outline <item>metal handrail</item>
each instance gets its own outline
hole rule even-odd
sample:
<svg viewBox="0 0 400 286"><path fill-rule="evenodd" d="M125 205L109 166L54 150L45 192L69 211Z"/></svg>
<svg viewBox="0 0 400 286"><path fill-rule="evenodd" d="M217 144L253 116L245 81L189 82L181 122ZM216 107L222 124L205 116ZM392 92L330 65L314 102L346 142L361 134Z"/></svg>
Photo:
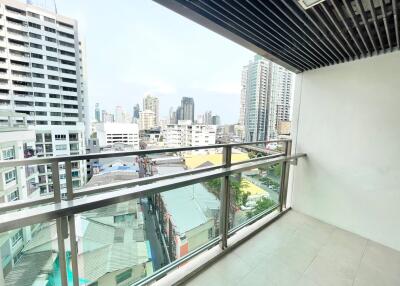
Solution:
<svg viewBox="0 0 400 286"><path fill-rule="evenodd" d="M210 149L214 149L228 147L241 147L245 148L247 144L248 145L265 144L277 143L281 143L291 141L287 139L281 140L261 141L240 143L218 144L186 147L168 148L155 149L143 150L129 151L113 152L95 153L79 155L74 155L53 157L39 158L35 158L16 160L10 160L8 161L0 160L0 168L9 167L13 167L29 165L40 164L46 164L55 162L74 161L95 159L104 158L120 157L137 155L141 156L151 154L169 153L187 151Z"/></svg>
<svg viewBox="0 0 400 286"><path fill-rule="evenodd" d="M68 201L62 201L59 203L21 210L17 212L8 213L0 215L0 233L11 230L16 228L16 226L21 227L44 222L63 217L78 214L83 212L142 197L147 197L151 195L209 180L222 177L227 176L247 170L256 168L262 166L271 165L307 156L303 153L291 156L282 156L277 158L260 160L256 162L247 162L226 168L222 167L211 171L201 172L197 174L182 176L174 179L160 180L146 185L138 186L136 180L130 180L126 182L111 183L97 188L104 190L118 189L114 191L80 198L76 198Z"/></svg>

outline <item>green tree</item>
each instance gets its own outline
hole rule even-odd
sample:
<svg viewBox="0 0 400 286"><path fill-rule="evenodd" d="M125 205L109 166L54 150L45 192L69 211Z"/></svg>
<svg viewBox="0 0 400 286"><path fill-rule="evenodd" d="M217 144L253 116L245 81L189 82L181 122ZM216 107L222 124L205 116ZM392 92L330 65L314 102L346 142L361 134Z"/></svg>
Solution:
<svg viewBox="0 0 400 286"><path fill-rule="evenodd" d="M247 217L250 218L270 208L275 205L275 202L270 199L264 198L260 199L262 200L257 201L255 208L251 211L247 212Z"/></svg>

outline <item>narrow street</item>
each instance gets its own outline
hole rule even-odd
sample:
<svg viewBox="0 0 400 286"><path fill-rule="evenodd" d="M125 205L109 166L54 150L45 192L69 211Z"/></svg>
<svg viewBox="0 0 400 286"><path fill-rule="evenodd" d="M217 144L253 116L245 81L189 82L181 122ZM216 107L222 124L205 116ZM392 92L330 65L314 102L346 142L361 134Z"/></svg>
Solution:
<svg viewBox="0 0 400 286"><path fill-rule="evenodd" d="M166 259L164 255L162 244L159 236L157 233L158 229L156 225L156 220L154 214L150 213L149 208L149 204L147 199L142 199L142 204L145 221L145 229L146 237L150 244L154 270L158 270L164 265L166 264Z"/></svg>

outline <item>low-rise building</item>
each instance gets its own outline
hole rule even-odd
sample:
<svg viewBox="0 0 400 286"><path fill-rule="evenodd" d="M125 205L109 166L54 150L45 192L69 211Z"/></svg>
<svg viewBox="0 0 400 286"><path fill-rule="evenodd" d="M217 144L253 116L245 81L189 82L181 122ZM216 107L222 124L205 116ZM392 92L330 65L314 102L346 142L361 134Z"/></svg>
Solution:
<svg viewBox="0 0 400 286"><path fill-rule="evenodd" d="M216 138L216 125L211 125L191 124L191 121L179 121L178 124L171 124L167 125L163 132L163 137L166 147L176 147L199 146L215 144Z"/></svg>
<svg viewBox="0 0 400 286"><path fill-rule="evenodd" d="M133 123L108 123L102 122L104 123L97 123L95 126L95 137L99 140L99 144L100 148L108 147L112 147L117 144L122 144L132 146L134 150L139 150L139 134L138 125Z"/></svg>

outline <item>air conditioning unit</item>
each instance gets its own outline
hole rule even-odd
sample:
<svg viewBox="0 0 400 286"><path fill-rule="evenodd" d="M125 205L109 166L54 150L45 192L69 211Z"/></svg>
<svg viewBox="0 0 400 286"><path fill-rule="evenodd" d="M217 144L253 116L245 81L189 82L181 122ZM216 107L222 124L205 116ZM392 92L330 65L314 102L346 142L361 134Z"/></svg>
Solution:
<svg viewBox="0 0 400 286"><path fill-rule="evenodd" d="M305 9L311 8L312 7L325 1L326 0L298 0L299 4Z"/></svg>

